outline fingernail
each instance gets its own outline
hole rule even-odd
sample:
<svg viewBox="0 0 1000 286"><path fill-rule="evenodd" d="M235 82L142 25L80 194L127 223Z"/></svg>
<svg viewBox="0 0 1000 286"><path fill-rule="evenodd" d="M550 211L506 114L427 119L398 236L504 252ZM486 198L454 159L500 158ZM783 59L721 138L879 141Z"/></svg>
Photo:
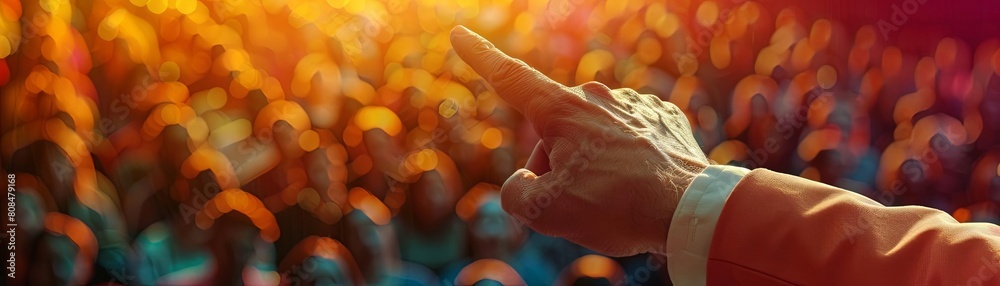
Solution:
<svg viewBox="0 0 1000 286"><path fill-rule="evenodd" d="M472 51L479 52L491 50L495 48L492 43L491 43L483 37L467 28L460 25L453 28L451 35L451 40L456 49L460 49L472 52Z"/></svg>
<svg viewBox="0 0 1000 286"><path fill-rule="evenodd" d="M457 25L459 26L454 27L451 32L452 39L473 39L478 37L478 35L467 28L461 25Z"/></svg>

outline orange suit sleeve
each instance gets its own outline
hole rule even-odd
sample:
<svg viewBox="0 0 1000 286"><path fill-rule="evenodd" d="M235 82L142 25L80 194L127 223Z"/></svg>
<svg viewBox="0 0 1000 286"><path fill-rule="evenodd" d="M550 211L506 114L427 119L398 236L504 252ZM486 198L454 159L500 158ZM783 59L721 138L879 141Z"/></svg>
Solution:
<svg viewBox="0 0 1000 286"><path fill-rule="evenodd" d="M708 285L1000 285L1000 226L986 223L960 223L944 212L920 206L887 207L856 193L808 180L757 168L743 177L732 191L719 216L709 250L706 281Z"/></svg>

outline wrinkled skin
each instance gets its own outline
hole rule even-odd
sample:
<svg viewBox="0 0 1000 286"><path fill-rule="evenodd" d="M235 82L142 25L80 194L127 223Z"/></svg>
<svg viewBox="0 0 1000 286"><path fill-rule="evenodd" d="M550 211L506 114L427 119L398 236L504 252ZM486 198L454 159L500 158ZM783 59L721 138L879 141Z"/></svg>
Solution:
<svg viewBox="0 0 1000 286"><path fill-rule="evenodd" d="M505 101L525 116L542 139L535 148L526 167L515 172L504 184L501 192L503 209L522 223L542 234L561 237L608 255L624 256L647 252L663 254L670 222L675 209L685 189L709 163L694 139L688 121L679 108L652 95L639 94L631 89L611 89L600 83L592 82L574 87L567 87L555 82L518 60L506 55L485 39L463 27L452 29L451 40L457 54L490 84Z"/></svg>

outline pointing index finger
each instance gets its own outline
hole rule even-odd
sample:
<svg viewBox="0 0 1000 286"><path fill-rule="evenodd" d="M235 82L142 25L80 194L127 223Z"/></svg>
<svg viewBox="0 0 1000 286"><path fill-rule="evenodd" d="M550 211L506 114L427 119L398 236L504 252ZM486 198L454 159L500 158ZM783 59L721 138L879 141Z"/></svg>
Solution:
<svg viewBox="0 0 1000 286"><path fill-rule="evenodd" d="M554 81L519 60L509 57L484 38L462 26L457 26L451 32L451 42L458 56L469 65L491 85L500 97L524 115L534 124L540 124L548 114L548 110L556 100L569 94L564 86Z"/></svg>

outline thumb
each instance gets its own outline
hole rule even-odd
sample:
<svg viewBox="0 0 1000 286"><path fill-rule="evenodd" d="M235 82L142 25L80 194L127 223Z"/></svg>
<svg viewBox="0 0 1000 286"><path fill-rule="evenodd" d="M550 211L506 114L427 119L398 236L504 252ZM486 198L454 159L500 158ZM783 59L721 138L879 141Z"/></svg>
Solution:
<svg viewBox="0 0 1000 286"><path fill-rule="evenodd" d="M547 173L551 170L548 154L545 149L543 140L539 140L536 144L535 148L530 154L527 162L525 168L537 174L543 175Z"/></svg>
<svg viewBox="0 0 1000 286"><path fill-rule="evenodd" d="M543 183L545 176L538 176L530 170L522 168L513 173L505 182L501 189L501 206L506 212L530 227L532 222L536 220L540 216L542 209L552 203L552 196L546 193L546 184Z"/></svg>

